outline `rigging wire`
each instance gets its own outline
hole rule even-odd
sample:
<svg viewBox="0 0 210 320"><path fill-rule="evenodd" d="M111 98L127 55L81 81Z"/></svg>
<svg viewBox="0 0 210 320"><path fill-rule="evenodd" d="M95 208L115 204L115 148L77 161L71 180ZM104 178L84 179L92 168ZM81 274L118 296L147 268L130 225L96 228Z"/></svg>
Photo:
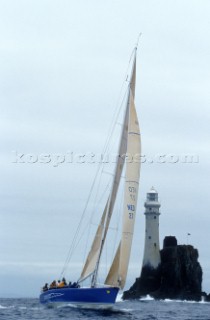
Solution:
<svg viewBox="0 0 210 320"><path fill-rule="evenodd" d="M100 163L99 163L94 179L92 184L91 187L83 212L77 228L71 245L69 250L68 253L67 257L65 261L64 266L61 272L60 277L61 278L65 272L69 262L71 258L75 247L75 243L79 233L80 229L80 227L84 218L89 202L95 185L97 178L98 175L102 164ZM102 154L103 154L108 151L107 150L109 146L109 143L111 139L114 130L114 126L111 132L111 134L107 140L107 141L104 148L102 149L104 150ZM118 117L121 110L123 104L124 98L123 99L123 100L118 111L117 116ZM118 120L114 121L116 122ZM115 126L115 122L114 125Z"/></svg>
<svg viewBox="0 0 210 320"><path fill-rule="evenodd" d="M93 192L94 187L101 167L101 163L99 163L93 181L91 185L90 191L87 198L84 209L81 216L80 220L75 233L65 261L64 264L63 268L61 272L60 277L61 278L65 272L69 262L70 262L75 246L81 227L91 196ZM120 106L115 108L114 117L113 115L113 120L110 126L110 133L107 138L107 139L103 148L102 154L105 154L109 146L118 118L122 108L123 103L125 98L125 93L121 103L120 102ZM123 87L124 85L124 81L126 82L127 81L127 77L128 71L130 67L131 58L132 58L134 51L133 49L126 71L126 80L124 80L122 85L120 91L117 104L116 105L118 106L122 92Z"/></svg>
<svg viewBox="0 0 210 320"><path fill-rule="evenodd" d="M94 205L93 206L91 215L89 221L89 226L88 230L87 239L84 252L83 264L84 262L87 251L88 242L90 234L91 225L93 225L93 219L94 215L97 210L97 208L96 204L101 202L108 188L111 183L111 178L110 180L102 194L101 199L98 200L98 199L100 188L102 176L105 173L104 168L106 164L106 160L105 162L102 160L103 158L101 158L101 166L102 166L99 178L98 181L99 179L96 189L95 199L93 202ZM78 245L80 241L79 239L78 243ZM77 245L74 246L77 247ZM103 157L103 155L101 156Z"/></svg>

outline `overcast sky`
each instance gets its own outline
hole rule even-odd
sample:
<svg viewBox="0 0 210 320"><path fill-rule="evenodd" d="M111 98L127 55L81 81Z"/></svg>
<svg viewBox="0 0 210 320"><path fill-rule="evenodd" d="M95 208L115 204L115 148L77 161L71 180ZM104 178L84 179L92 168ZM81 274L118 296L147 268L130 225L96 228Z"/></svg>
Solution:
<svg viewBox="0 0 210 320"><path fill-rule="evenodd" d="M198 248L204 275L203 289L210 292L210 199L209 195L210 157L209 143L210 133L210 41L210 0L204 0L108 0L104 1L38 0L0 0L0 132L1 154L0 191L0 296L38 296L40 285L59 276L79 219L83 211L96 168L96 164L63 163L57 166L52 163L27 163L26 154L32 154L36 157L42 154L95 153L102 151L116 109L119 105L122 84L126 77L126 69L139 32L143 32L138 48L137 63L136 105L141 128L143 154L150 159L158 155L168 155L166 163L142 163L138 211L127 289L140 273L144 242L144 201L148 190L153 186L158 190L161 201L160 232L161 247L164 235L176 235L180 244L188 242ZM71 278L77 276L84 256L78 251L72 264ZM195 154L197 163L181 163L180 158L186 154ZM24 155L25 163L13 163L17 160L16 153ZM170 154L179 158L178 163L169 163Z"/></svg>

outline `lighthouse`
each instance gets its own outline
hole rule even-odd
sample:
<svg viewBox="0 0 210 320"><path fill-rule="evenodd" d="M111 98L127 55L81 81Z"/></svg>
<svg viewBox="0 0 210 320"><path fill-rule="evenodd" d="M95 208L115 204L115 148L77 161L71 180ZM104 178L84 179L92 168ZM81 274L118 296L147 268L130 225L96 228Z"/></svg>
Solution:
<svg viewBox="0 0 210 320"><path fill-rule="evenodd" d="M159 236L159 219L160 211L159 213L160 204L158 201L158 194L156 190L155 190L153 186L150 191L147 194L147 198L144 205L145 207L145 243L143 261L142 270L146 268L147 269L157 269L161 261L160 257Z"/></svg>
<svg viewBox="0 0 210 320"><path fill-rule="evenodd" d="M124 292L123 299L127 299L131 293L135 298L152 293L160 289L162 279L161 277L162 273L161 264L161 260L159 242L159 214L160 204L158 200L158 193L153 186L147 194L146 200L144 204L145 210L145 240L143 260L140 276L129 290Z"/></svg>

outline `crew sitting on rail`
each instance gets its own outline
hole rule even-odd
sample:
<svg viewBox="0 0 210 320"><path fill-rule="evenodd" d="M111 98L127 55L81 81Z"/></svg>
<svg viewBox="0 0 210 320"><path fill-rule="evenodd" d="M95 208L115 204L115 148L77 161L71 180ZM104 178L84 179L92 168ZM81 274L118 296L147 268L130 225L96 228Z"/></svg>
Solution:
<svg viewBox="0 0 210 320"><path fill-rule="evenodd" d="M67 286L67 284L65 278L63 278L62 281L58 280L58 284L57 287L60 288Z"/></svg>
<svg viewBox="0 0 210 320"><path fill-rule="evenodd" d="M73 288L79 288L80 287L78 283L76 282L73 283L73 285L72 283L70 287Z"/></svg>
<svg viewBox="0 0 210 320"><path fill-rule="evenodd" d="M63 282L66 287L67 285L67 283L65 278L63 276L62 281Z"/></svg>
<svg viewBox="0 0 210 320"><path fill-rule="evenodd" d="M50 289L53 289L57 287L56 281L54 280L50 285Z"/></svg>
<svg viewBox="0 0 210 320"><path fill-rule="evenodd" d="M47 283L43 286L42 290L43 292L48 290L48 283Z"/></svg>

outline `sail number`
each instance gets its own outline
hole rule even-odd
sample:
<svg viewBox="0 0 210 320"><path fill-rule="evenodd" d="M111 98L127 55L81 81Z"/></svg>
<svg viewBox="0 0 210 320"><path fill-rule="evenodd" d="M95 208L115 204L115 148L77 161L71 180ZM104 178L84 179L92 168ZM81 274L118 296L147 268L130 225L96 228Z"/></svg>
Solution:
<svg viewBox="0 0 210 320"><path fill-rule="evenodd" d="M136 196L132 194L130 194L130 198L134 201L136 200Z"/></svg>
<svg viewBox="0 0 210 320"><path fill-rule="evenodd" d="M127 204L127 207L129 211L128 213L129 217L129 219L134 219L135 207L135 205L131 204ZM131 185L128 189L129 191L131 200L134 201L136 200L136 195L137 191L135 187L131 187Z"/></svg>
<svg viewBox="0 0 210 320"><path fill-rule="evenodd" d="M132 212L128 212L129 216L129 219L133 219L134 218L135 206L130 204L127 204L127 207L129 211L133 211Z"/></svg>
<svg viewBox="0 0 210 320"><path fill-rule="evenodd" d="M129 192L132 193L136 193L136 188L134 187L129 187Z"/></svg>
<svg viewBox="0 0 210 320"><path fill-rule="evenodd" d="M134 217L134 213L133 212L129 212L129 219L133 219Z"/></svg>
<svg viewBox="0 0 210 320"><path fill-rule="evenodd" d="M135 206L130 204L127 204L127 207L129 211L135 211Z"/></svg>
<svg viewBox="0 0 210 320"><path fill-rule="evenodd" d="M134 187L129 187L128 190L129 188L130 196L131 200L135 201L136 199L136 194L135 196L136 192L136 188Z"/></svg>

